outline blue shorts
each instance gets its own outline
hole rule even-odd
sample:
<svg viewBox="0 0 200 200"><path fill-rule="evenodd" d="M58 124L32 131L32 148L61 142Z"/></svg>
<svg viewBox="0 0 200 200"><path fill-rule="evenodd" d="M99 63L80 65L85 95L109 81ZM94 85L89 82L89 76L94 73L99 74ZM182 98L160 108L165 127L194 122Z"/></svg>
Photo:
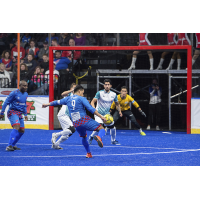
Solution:
<svg viewBox="0 0 200 200"><path fill-rule="evenodd" d="M20 125L20 128L23 129L24 129L24 120L21 112L12 110L10 110L9 112L8 110L7 116L12 126L16 125Z"/></svg>
<svg viewBox="0 0 200 200"><path fill-rule="evenodd" d="M88 116L87 116L85 117L84 118L79 120L79 122L75 122L73 123L75 127L77 132L78 132L80 137L87 137L87 132L86 132L87 130L91 131L95 131L102 125L100 124Z"/></svg>

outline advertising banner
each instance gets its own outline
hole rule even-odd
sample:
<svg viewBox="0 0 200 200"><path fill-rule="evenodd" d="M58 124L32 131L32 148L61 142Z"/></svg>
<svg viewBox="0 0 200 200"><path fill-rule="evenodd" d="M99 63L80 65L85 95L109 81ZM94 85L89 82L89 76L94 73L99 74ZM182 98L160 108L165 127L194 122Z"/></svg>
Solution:
<svg viewBox="0 0 200 200"><path fill-rule="evenodd" d="M196 134L200 134L200 98L192 98L191 101L191 133Z"/></svg>

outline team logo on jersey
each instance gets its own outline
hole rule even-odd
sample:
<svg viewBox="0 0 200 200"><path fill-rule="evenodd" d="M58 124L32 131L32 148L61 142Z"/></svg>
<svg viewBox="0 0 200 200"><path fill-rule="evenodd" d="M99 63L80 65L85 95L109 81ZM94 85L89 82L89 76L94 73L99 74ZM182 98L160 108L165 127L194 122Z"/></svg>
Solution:
<svg viewBox="0 0 200 200"><path fill-rule="evenodd" d="M36 121L36 114L31 114L31 110L35 110L34 102L35 103L34 101L28 101L26 102L27 106L27 113L28 121Z"/></svg>

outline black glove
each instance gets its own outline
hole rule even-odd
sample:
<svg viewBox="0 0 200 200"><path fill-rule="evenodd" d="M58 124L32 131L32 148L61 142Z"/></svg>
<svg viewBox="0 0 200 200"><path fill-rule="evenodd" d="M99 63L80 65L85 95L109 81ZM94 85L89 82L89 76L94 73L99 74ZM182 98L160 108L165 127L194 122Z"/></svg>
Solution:
<svg viewBox="0 0 200 200"><path fill-rule="evenodd" d="M146 116L146 115L142 110L138 110L142 116L143 115L145 118Z"/></svg>

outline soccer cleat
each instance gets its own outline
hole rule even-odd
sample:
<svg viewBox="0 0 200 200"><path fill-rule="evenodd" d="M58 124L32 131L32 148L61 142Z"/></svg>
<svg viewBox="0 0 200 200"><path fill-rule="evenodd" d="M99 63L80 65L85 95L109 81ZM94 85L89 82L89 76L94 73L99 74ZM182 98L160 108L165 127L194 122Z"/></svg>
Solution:
<svg viewBox="0 0 200 200"><path fill-rule="evenodd" d="M92 144L93 137L91 136L89 136L88 143L91 144Z"/></svg>
<svg viewBox="0 0 200 200"><path fill-rule="evenodd" d="M53 145L55 144L56 140L58 137L57 135L56 137L56 133L52 133L52 137L51 141Z"/></svg>
<svg viewBox="0 0 200 200"><path fill-rule="evenodd" d="M14 151L13 145L12 147L11 145L6 147L6 151Z"/></svg>
<svg viewBox="0 0 200 200"><path fill-rule="evenodd" d="M98 136L97 136L92 137L96 140L100 148L101 147L102 149L103 145L101 138Z"/></svg>
<svg viewBox="0 0 200 200"><path fill-rule="evenodd" d="M160 130L159 126L156 126L156 130Z"/></svg>
<svg viewBox="0 0 200 200"><path fill-rule="evenodd" d="M111 144L116 145L121 145L118 141L114 140L116 141L112 141Z"/></svg>
<svg viewBox="0 0 200 200"><path fill-rule="evenodd" d="M143 132L140 132L140 135L145 136L147 135Z"/></svg>
<svg viewBox="0 0 200 200"><path fill-rule="evenodd" d="M86 156L86 158L92 158L92 157L91 153L87 153Z"/></svg>
<svg viewBox="0 0 200 200"><path fill-rule="evenodd" d="M16 147L18 146L13 146L13 149L16 150L21 150L21 148Z"/></svg>
<svg viewBox="0 0 200 200"><path fill-rule="evenodd" d="M147 130L150 130L150 125L148 125L147 128Z"/></svg>
<svg viewBox="0 0 200 200"><path fill-rule="evenodd" d="M54 149L62 150L63 148L58 145L53 144L52 147Z"/></svg>

